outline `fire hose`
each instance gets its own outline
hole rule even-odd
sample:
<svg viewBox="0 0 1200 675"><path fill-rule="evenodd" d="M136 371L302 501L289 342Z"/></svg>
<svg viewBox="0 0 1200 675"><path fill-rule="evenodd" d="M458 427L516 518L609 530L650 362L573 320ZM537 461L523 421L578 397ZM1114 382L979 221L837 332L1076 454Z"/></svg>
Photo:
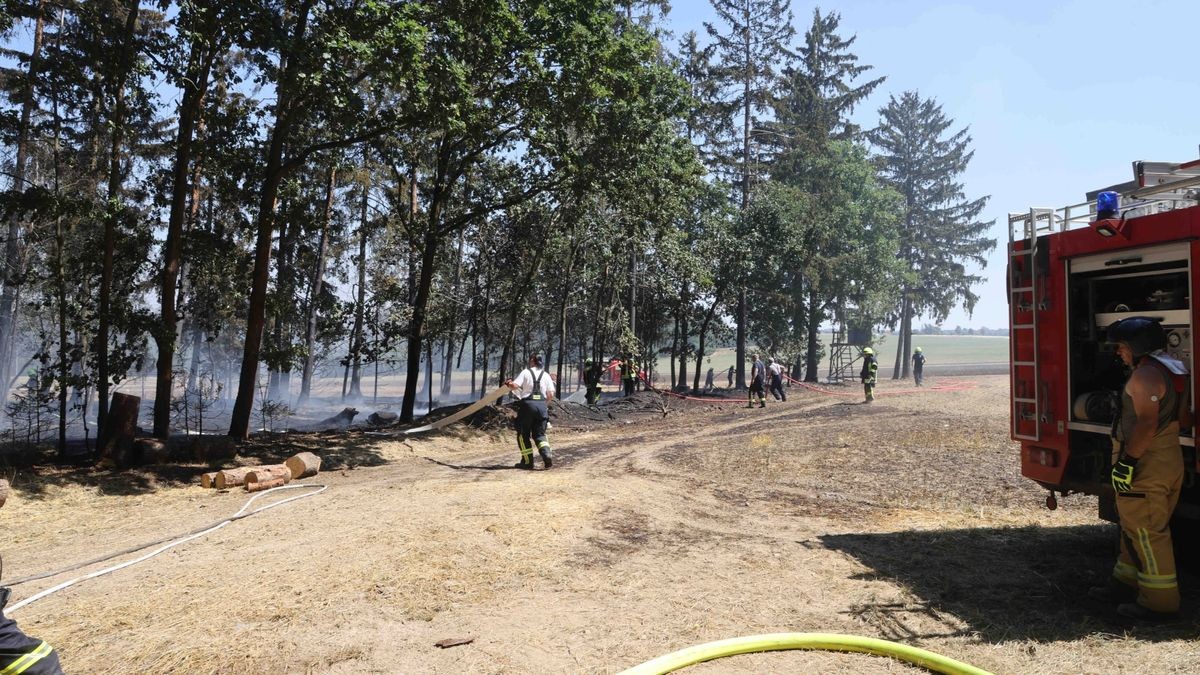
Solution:
<svg viewBox="0 0 1200 675"><path fill-rule="evenodd" d="M933 652L904 644L873 638L839 634L817 633L775 633L734 638L692 646L657 658L621 672L620 675L660 675L702 662L740 654L796 649L850 652L858 652L895 658L932 671L949 675L991 675L987 671Z"/></svg>
<svg viewBox="0 0 1200 675"><path fill-rule="evenodd" d="M61 583L13 604L5 609L5 613L9 614L38 600L87 580L108 574L144 561L172 548L215 531L235 521L250 517L281 505L324 492L328 486L317 484L293 484L276 487L259 493L250 498L237 513L225 519L184 534L167 537L54 571L21 578L9 583L10 587L45 578L56 576L78 569L89 566L166 542L171 542L151 552L132 560L117 564ZM278 491L297 488L317 488L315 491L283 499L250 511L246 511L259 498Z"/></svg>

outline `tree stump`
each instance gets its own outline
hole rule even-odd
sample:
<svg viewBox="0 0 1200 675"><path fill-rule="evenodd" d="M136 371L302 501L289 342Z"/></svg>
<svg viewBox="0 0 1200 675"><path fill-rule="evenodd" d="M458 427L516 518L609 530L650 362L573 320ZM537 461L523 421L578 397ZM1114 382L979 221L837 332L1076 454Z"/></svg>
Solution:
<svg viewBox="0 0 1200 675"><path fill-rule="evenodd" d="M270 489L273 488L282 486L289 481L283 477L263 481L246 483L245 488L247 492L256 492Z"/></svg>
<svg viewBox="0 0 1200 675"><path fill-rule="evenodd" d="M301 452L289 458L285 461L285 465L290 469L292 479L297 479L309 477L315 475L319 472L321 464L321 458L310 452Z"/></svg>
<svg viewBox="0 0 1200 675"><path fill-rule="evenodd" d="M126 469L137 463L138 457L134 445L140 402L140 397L114 392L104 424L103 437L99 443L101 459L120 469Z"/></svg>
<svg viewBox="0 0 1200 675"><path fill-rule="evenodd" d="M268 481L278 478L283 478L286 482L291 480L291 470L284 464L266 465L257 467L253 467L251 471L246 474L245 479L246 484Z"/></svg>

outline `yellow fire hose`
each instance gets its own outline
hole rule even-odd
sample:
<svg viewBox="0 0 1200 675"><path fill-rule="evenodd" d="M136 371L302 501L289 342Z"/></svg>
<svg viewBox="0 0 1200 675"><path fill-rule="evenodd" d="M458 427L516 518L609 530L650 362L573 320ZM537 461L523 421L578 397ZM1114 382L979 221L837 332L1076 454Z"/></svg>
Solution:
<svg viewBox="0 0 1200 675"><path fill-rule="evenodd" d="M774 633L728 639L689 647L657 658L624 671L619 675L660 675L702 662L734 655L759 652L796 649L859 652L891 657L946 675L991 675L987 671L923 649L879 639L839 634L815 633Z"/></svg>

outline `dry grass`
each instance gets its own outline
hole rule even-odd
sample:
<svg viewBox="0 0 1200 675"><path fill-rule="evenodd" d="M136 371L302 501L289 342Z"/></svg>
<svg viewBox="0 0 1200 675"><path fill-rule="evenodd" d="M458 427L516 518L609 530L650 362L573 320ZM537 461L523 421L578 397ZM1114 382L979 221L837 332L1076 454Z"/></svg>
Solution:
<svg viewBox="0 0 1200 675"><path fill-rule="evenodd" d="M1126 631L1082 597L1087 584L1104 576L1112 530L1094 519L1094 500L1071 496L1054 514L1043 510L1041 490L1018 475L1015 450L1006 433L1005 378L995 376L970 391L885 397L870 407L800 392L765 410L679 405L667 415L635 415L582 432L552 432L559 458L551 472L507 470L517 456L509 434L462 431L436 437L327 448L348 468L319 475L329 492L236 524L138 566L53 596L16 614L24 629L57 645L70 672L177 672L181 673L612 672L677 648L732 636L781 631L840 632L880 637L922 646L1000 673L1111 672L1136 664L1142 672L1188 672L1198 660L1194 611L1180 627ZM0 514L10 579L209 522L236 510L246 497L160 483L132 494L113 494L100 480L67 482L50 478L17 480L15 496ZM694 672L916 672L893 660L849 654L794 652L736 657L699 666ZM472 636L473 644L439 651L435 640ZM57 580L19 587L18 599Z"/></svg>

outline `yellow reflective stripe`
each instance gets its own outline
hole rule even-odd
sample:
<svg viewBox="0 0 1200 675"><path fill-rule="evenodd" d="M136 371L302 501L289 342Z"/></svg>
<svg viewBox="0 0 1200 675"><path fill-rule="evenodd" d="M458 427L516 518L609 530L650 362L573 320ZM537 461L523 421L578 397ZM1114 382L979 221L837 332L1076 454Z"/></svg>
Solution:
<svg viewBox="0 0 1200 675"><path fill-rule="evenodd" d="M544 449L550 447L550 444L546 441L542 441L538 442L538 444L539 449Z"/></svg>
<svg viewBox="0 0 1200 675"><path fill-rule="evenodd" d="M527 458L531 457L532 453L532 449L526 446L523 440L523 436L519 433L517 438L519 450L523 458Z"/></svg>
<svg viewBox="0 0 1200 675"><path fill-rule="evenodd" d="M1138 574L1138 583L1140 587L1159 589L1172 589L1178 586L1176 575L1160 575Z"/></svg>
<svg viewBox="0 0 1200 675"><path fill-rule="evenodd" d="M36 649L24 655L15 661L9 664L4 670L0 671L0 675L17 675L24 672L36 663L50 654L53 648L46 642L42 641Z"/></svg>
<svg viewBox="0 0 1200 675"><path fill-rule="evenodd" d="M1148 531L1144 528L1140 528L1137 530L1140 544L1143 552L1143 559L1148 574L1157 575L1159 571L1154 553L1149 541Z"/></svg>
<svg viewBox="0 0 1200 675"><path fill-rule="evenodd" d="M1138 574L1136 567L1130 564L1119 561L1114 565L1113 576L1119 580L1126 581L1131 584L1134 583Z"/></svg>

